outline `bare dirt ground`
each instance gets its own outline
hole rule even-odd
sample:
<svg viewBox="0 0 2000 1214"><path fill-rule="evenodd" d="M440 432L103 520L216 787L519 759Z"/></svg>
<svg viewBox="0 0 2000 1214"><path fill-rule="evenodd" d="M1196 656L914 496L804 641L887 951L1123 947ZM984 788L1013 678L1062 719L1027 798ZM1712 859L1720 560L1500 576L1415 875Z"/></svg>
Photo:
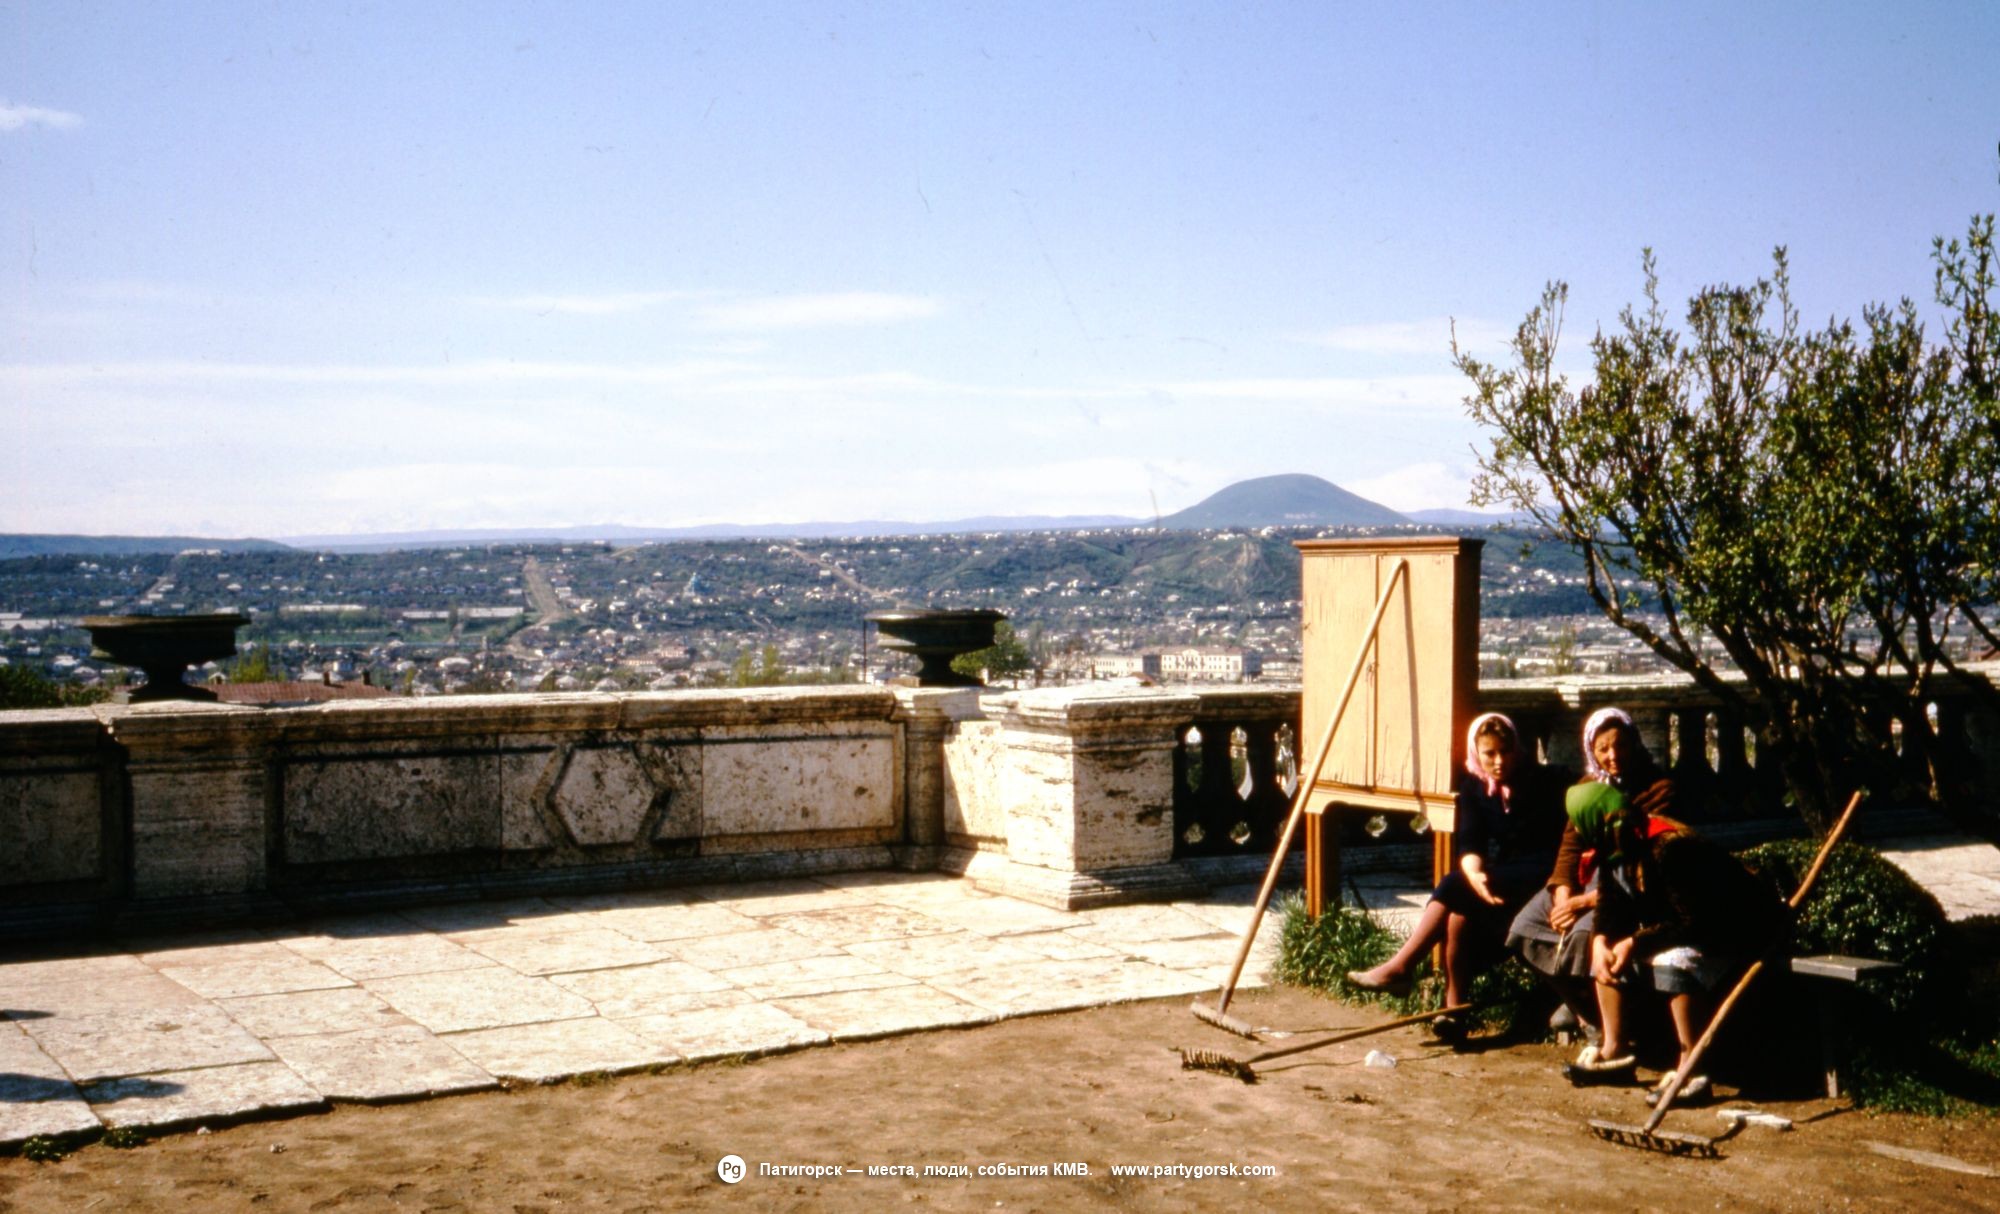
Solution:
<svg viewBox="0 0 2000 1214"><path fill-rule="evenodd" d="M2000 1182L1879 1155L1871 1143L1937 1153L1982 1166L2000 1165L2000 1121L1871 1116L1826 1099L1762 1104L1799 1122L1793 1133L1752 1127L1721 1143L1721 1159L1670 1158L1600 1141L1584 1129L1592 1115L1639 1122L1646 1111L1636 1090L1570 1090L1553 1072L1565 1052L1552 1045L1517 1045L1453 1054L1411 1028L1273 1063L1257 1085L1181 1068L1175 1045L1246 1055L1262 1048L1195 1021L1181 1001L1129 1005L810 1050L760 1060L382 1107L343 1106L327 1114L171 1135L128 1151L93 1144L57 1162L0 1159L0 1211L130 1211L648 1211L682 1208L860 1211L899 1209L1244 1211L1257 1208L1359 1210L2000 1210ZM1373 1014L1284 988L1243 994L1231 1008L1253 1022L1301 1029L1361 1026ZM1113 1175L1113 1165L1181 1167L1269 1165L1275 1176ZM1086 1164L1088 1176L979 1175L980 1167ZM1713 1135L1723 1128L1711 1109L1675 1111L1668 1128ZM763 1175L767 1163L863 1169L820 1177ZM745 1160L748 1176L733 1186L718 1178L718 1162L730 1154ZM1361 1065L1371 1046L1400 1059L1393 1070ZM909 1165L917 1176L866 1175L869 1166ZM923 1176L926 1167L966 1169L964 1176Z"/></svg>

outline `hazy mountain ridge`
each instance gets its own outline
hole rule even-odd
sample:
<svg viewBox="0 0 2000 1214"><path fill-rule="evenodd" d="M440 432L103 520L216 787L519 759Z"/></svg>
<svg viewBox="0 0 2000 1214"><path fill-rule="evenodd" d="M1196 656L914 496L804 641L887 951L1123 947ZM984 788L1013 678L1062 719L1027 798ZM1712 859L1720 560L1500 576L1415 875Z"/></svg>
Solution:
<svg viewBox="0 0 2000 1214"><path fill-rule="evenodd" d="M1150 528L1181 530L1311 526L1374 527L1424 523L1449 527L1480 527L1521 523L1521 516L1446 509L1399 513L1310 474L1281 474L1237 482L1187 508L1154 520L1116 515L1050 515L980 516L929 522L890 520L753 524L722 523L683 527L645 527L619 523L554 527L441 529L353 534L299 534L276 539L57 535L41 534L0 535L0 559L39 555L127 555L215 548L227 552L293 549L338 552L380 552L490 544L611 542L616 544L739 539L829 539L1004 532Z"/></svg>
<svg viewBox="0 0 2000 1214"><path fill-rule="evenodd" d="M227 552L284 551L290 546L276 541L251 538L218 539L201 537L46 534L0 534L0 559L53 555L126 555L175 554L189 550Z"/></svg>

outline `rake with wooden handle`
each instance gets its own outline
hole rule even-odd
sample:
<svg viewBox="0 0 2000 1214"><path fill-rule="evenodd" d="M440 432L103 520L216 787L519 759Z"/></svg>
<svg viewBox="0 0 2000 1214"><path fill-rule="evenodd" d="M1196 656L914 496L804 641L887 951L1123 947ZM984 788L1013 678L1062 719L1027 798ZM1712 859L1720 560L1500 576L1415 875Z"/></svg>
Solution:
<svg viewBox="0 0 2000 1214"><path fill-rule="evenodd" d="M1407 583L1408 561L1397 560L1382 591L1344 687L1330 716L1308 775L1299 783L1290 811L1232 965L1221 988L1214 1009L1196 1001L1190 1008L1196 1018L1252 1040L1262 1040L1254 1028L1226 1014L1297 828L1330 752L1337 728L1365 668L1368 655L1376 643L1376 635L1397 585Z"/></svg>
<svg viewBox="0 0 2000 1214"><path fill-rule="evenodd" d="M1246 1083L1255 1083L1257 1079L1254 1064L1311 1051L1330 1045L1354 1040L1398 1028L1434 1020L1446 1016L1475 1010L1474 1004L1455 1005L1405 1016L1367 1027L1345 1031L1314 1041L1266 1051L1245 1059L1239 1059L1208 1050L1180 1050L1183 1069L1205 1070L1232 1076Z"/></svg>
<svg viewBox="0 0 2000 1214"><path fill-rule="evenodd" d="M1717 1034L1726 1017L1770 959L1784 945L1787 936L1782 934L1765 956L1752 964L1741 976L1711 1018L1706 1029L1689 1052L1684 1064L1676 1069L1661 1095L1653 1112L1642 1126L1592 1119L1588 1125L1597 1136L1624 1145L1674 1154L1714 1156L1717 1139L1665 1131L1659 1128L1676 1097ZM1854 792L1838 820L1823 842L1814 860L1787 904L1796 913L1810 892L1831 853L1866 794L1864 789Z"/></svg>

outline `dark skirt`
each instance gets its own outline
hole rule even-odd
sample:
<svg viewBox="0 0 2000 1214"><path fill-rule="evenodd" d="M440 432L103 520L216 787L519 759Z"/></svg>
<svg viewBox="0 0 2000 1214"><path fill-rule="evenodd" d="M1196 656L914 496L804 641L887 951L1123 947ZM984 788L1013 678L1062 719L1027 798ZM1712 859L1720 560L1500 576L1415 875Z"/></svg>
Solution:
<svg viewBox="0 0 2000 1214"><path fill-rule="evenodd" d="M1461 869L1455 868L1432 890L1431 899L1444 905L1449 912L1470 918L1493 917L1510 918L1541 886L1549 868L1546 862L1499 864L1488 872L1488 887L1503 900L1500 906L1494 906L1477 897Z"/></svg>

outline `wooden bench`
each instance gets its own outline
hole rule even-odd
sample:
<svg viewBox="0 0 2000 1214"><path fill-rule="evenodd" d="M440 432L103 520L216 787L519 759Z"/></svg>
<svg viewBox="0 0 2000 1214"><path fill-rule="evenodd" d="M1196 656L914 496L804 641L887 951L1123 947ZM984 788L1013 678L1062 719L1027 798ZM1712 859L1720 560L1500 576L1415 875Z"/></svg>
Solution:
<svg viewBox="0 0 2000 1214"><path fill-rule="evenodd" d="M1904 969L1900 963L1830 954L1791 958L1790 972L1812 982L1816 988L1814 1001L1818 1010L1822 1060L1826 1095L1831 1098L1841 1095L1841 1070L1847 1059L1848 1031L1845 1005L1860 993L1870 993L1872 983Z"/></svg>

